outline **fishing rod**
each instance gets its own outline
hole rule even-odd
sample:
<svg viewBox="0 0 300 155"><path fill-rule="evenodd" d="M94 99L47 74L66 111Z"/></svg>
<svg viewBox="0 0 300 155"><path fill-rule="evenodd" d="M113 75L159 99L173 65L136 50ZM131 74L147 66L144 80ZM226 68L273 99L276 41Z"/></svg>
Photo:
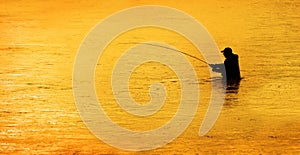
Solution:
<svg viewBox="0 0 300 155"><path fill-rule="evenodd" d="M143 42L145 43L133 42L130 42L126 43L119 43L122 44L142 44L151 46L164 48L170 50L177 52L179 52L190 57L195 59L208 65L210 65L210 64L203 60L198 58L199 57L196 57L187 53L173 48L160 45L149 43L147 43Z"/></svg>

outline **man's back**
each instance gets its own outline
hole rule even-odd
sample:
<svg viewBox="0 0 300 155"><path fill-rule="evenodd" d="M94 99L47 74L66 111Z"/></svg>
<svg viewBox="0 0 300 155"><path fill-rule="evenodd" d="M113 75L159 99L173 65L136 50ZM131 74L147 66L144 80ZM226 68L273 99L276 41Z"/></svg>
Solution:
<svg viewBox="0 0 300 155"><path fill-rule="evenodd" d="M237 81L241 79L239 66L238 59L238 55L234 54L232 54L228 56L224 62L225 67L226 71L226 75L227 81Z"/></svg>

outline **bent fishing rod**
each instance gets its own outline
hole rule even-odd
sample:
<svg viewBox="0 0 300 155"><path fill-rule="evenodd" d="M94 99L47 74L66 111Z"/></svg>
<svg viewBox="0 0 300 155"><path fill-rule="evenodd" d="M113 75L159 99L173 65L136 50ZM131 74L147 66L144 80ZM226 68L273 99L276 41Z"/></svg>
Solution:
<svg viewBox="0 0 300 155"><path fill-rule="evenodd" d="M142 44L151 46L163 48L177 52L179 52L190 57L195 59L206 64L210 66L210 64L203 60L198 58L199 57L196 57L187 53L173 48L160 45L149 43L147 43L143 42L145 43L133 42L129 42L127 43L118 43L121 44Z"/></svg>

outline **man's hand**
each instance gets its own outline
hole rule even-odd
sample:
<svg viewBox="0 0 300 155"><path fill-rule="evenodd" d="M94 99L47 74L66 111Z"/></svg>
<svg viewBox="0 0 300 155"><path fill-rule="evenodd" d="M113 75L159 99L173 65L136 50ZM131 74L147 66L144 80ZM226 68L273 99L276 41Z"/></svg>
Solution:
<svg viewBox="0 0 300 155"><path fill-rule="evenodd" d="M216 67L215 66L215 64L207 64L212 68Z"/></svg>

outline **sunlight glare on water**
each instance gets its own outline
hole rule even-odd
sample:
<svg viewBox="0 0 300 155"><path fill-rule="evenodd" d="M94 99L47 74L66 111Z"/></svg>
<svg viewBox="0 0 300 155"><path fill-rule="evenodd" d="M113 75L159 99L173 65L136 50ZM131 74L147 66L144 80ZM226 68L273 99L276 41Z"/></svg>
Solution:
<svg viewBox="0 0 300 155"><path fill-rule="evenodd" d="M300 26L300 1L295 0L229 1L164 1L160 2L148 0L144 1L80 1L76 2L66 1L16 1L1 1L0 10L0 65L0 154L102 154L133 154L137 152L122 151L110 146L99 140L90 133L80 118L74 102L72 86L72 74L74 61L81 42L94 25L111 14L123 9L136 6L150 4L169 6L183 11L194 17L204 25L214 38L220 49L230 46L239 55L242 79L238 89L228 90L222 112L214 127L206 136L199 137L198 132L210 98L211 79L209 74L207 65L191 58L187 58L195 68L198 78L200 89L200 102L196 116L185 132L172 142L158 149L142 152L147 154L294 154L300 153L300 125L299 121L300 111L299 82L300 52ZM168 121L175 114L180 98L180 85L176 76L169 68L159 63L151 62L139 66L131 76L130 85L130 93L139 104L146 104L149 100L148 87L154 81L162 82L165 86L169 95L164 106L159 112L147 118L135 117L123 111L115 104L109 84L113 60L117 59L119 55L132 45L119 43L132 41L137 42L149 39L162 40L183 51L201 58L203 57L188 40L171 31L152 28L144 28L131 31L115 39L106 50L98 63L95 74L95 79L97 94L106 112L112 120L129 129L141 131L155 129Z"/></svg>

